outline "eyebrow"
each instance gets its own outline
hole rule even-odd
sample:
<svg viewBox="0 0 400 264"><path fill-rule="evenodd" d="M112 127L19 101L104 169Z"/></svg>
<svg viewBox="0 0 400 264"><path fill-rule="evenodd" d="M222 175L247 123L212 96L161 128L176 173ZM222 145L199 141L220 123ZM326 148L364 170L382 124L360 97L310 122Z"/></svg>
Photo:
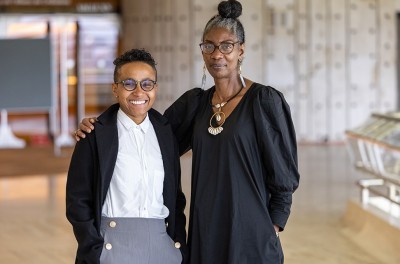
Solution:
<svg viewBox="0 0 400 264"><path fill-rule="evenodd" d="M225 40L223 42L222 40L219 44L225 43L234 44L232 43L236 42L238 41L230 40ZM212 41L208 40L204 40L204 43L210 43L215 45L217 44Z"/></svg>

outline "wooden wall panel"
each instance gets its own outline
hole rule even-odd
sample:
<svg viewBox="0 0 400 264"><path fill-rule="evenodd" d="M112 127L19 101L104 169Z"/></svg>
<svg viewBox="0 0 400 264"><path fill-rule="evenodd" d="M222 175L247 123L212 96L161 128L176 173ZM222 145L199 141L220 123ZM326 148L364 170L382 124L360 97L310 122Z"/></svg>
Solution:
<svg viewBox="0 0 400 264"><path fill-rule="evenodd" d="M146 40L152 43L154 56L158 63L158 67L159 71L158 76L159 87L158 98L156 106L158 110L163 110L172 103L172 90L174 90L174 73L173 68L176 63L174 59L175 57L175 48L174 41L176 34L173 30L173 27L177 18L175 14L173 14L172 7L173 0L153 0L151 1L153 20L154 18L152 37Z"/></svg>
<svg viewBox="0 0 400 264"><path fill-rule="evenodd" d="M311 142L332 141L340 141L344 139L344 131L365 122L372 112L385 112L395 110L397 105L396 62L396 10L400 11L400 4L395 0L253 0L243 2L243 14L241 19L246 31L246 56L243 67L243 74L251 79L274 87L282 92L290 105L299 141ZM211 0L164 0L132 1L124 0L123 5L123 48L138 46L148 47L159 61L160 82L159 105L163 109L186 90L201 84L203 62L199 46L205 24L216 12L219 1ZM208 73L206 88L214 85Z"/></svg>
<svg viewBox="0 0 400 264"><path fill-rule="evenodd" d="M170 68L172 69L173 83L171 84L170 95L168 99L170 104L182 94L189 89L194 87L195 85L192 80L193 72L193 66L192 68L194 53L199 51L189 40L193 39L194 33L192 29L193 24L191 18L193 15L193 9L190 1L184 1L174 0L173 3L171 12L174 19L171 35L174 48L174 55L170 61Z"/></svg>
<svg viewBox="0 0 400 264"><path fill-rule="evenodd" d="M270 13L266 39L265 43L266 47L266 57L264 58L266 66L265 73L267 76L268 84L278 89L283 92L289 104L291 105L295 102L294 89L295 84L294 51L294 43L295 39L294 34L294 7L293 0L266 0L266 7Z"/></svg>
<svg viewBox="0 0 400 264"><path fill-rule="evenodd" d="M333 141L339 141L343 139L344 133L347 127L347 70L348 68L346 56L346 52L347 38L345 29L347 24L346 7L347 0L329 0L328 5L329 14L328 19L328 48L327 52L329 57L328 60L328 65L329 73L327 77L327 105L328 113L327 120L328 140Z"/></svg>
<svg viewBox="0 0 400 264"><path fill-rule="evenodd" d="M379 90L376 105L376 111L381 112L386 112L396 110L397 103L395 99L398 98L398 93L395 80L396 80L396 69L397 65L396 58L398 51L396 49L396 27L396 13L392 11L395 10L395 2L391 0L377 0L378 10L378 22L379 28L377 36L378 38L378 51L377 66L379 75L377 79L377 86Z"/></svg>
<svg viewBox="0 0 400 264"><path fill-rule="evenodd" d="M349 95L349 121L348 126L349 128L357 126L364 122L370 116L370 109L374 107L374 100L376 100L376 69L377 42L376 42L377 28L375 0L349 0L349 27L346 29L349 33L349 70Z"/></svg>
<svg viewBox="0 0 400 264"><path fill-rule="evenodd" d="M242 1L243 5L243 13L239 18L242 23L244 27L246 40L245 47L245 56L242 67L242 72L243 76L252 80L256 82L263 83L264 74L263 67L263 56L260 56L260 54L264 54L264 37L265 35L261 33L264 32L264 17L265 13L263 7L263 1Z"/></svg>
<svg viewBox="0 0 400 264"><path fill-rule="evenodd" d="M150 0L148 1L124 1L123 8L123 22L124 27L122 41L123 51L132 48L144 48L150 51L154 57L157 63L159 89L155 106L156 109L162 112L176 99L185 91L192 87L192 67L193 53L192 44L187 41L193 38L190 18L192 10L190 1L182 2L178 0Z"/></svg>
<svg viewBox="0 0 400 264"><path fill-rule="evenodd" d="M122 47L122 52L132 48L145 48L151 51L152 45L151 38L153 30L153 20L151 15L152 11L151 4L152 0L147 1L124 1L122 7L122 11L123 31L121 35Z"/></svg>
<svg viewBox="0 0 400 264"><path fill-rule="evenodd" d="M192 0L193 4L193 25L192 30L194 33L193 39L189 40L194 50L193 75L193 86L201 87L201 83L202 79L204 62L203 61L201 51L198 44L202 42L202 35L204 28L206 24L213 15L217 14L217 5L216 1L210 0ZM205 90L213 85L214 85L212 78L208 73L206 73L207 79Z"/></svg>
<svg viewBox="0 0 400 264"><path fill-rule="evenodd" d="M327 10L327 0L312 0L310 5L311 29L311 39L310 46L311 54L310 58L311 62L310 87L309 99L312 106L311 110L313 114L309 135L309 139L316 141L325 141L328 133L327 129L328 119L327 111L328 93L328 87L327 83L328 73L327 43L328 35L327 19L328 15Z"/></svg>
<svg viewBox="0 0 400 264"><path fill-rule="evenodd" d="M311 104L309 103L310 85L310 76L311 72L310 57L310 39L311 33L310 21L309 4L310 4L309 0L297 0L295 8L295 65L296 85L295 89L296 93L296 100L292 106L291 104L292 113L297 134L298 140L305 141L309 136L309 131L311 119L309 113L311 113Z"/></svg>

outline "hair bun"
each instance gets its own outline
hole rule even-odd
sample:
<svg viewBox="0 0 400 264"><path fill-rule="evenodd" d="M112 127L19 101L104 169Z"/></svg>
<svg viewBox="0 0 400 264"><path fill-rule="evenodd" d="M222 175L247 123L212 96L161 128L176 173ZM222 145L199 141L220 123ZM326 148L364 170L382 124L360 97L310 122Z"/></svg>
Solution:
<svg viewBox="0 0 400 264"><path fill-rule="evenodd" d="M235 19L241 15L242 13L242 7L241 3L235 0L229 0L227 1L223 1L219 3L218 8L219 15L224 18L231 18Z"/></svg>

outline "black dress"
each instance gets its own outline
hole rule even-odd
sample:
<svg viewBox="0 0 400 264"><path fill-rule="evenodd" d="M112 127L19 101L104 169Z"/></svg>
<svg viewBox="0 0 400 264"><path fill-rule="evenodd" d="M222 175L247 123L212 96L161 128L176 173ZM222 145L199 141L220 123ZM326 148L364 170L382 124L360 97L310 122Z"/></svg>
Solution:
<svg viewBox="0 0 400 264"><path fill-rule="evenodd" d="M187 92L168 109L165 114L170 121L180 142L180 148L182 153L191 148L193 153L192 168L192 183L188 243L190 250L190 264L254 264L267 263L276 264L283 263L282 249L272 224L277 224L283 230L289 216L293 193L298 186L299 178L297 167L297 156L296 139L289 108L282 94L273 88L254 83L249 89L223 125L223 131L217 135L211 135L208 131L210 118L213 114L210 99L215 90L214 86L205 92L197 88Z"/></svg>

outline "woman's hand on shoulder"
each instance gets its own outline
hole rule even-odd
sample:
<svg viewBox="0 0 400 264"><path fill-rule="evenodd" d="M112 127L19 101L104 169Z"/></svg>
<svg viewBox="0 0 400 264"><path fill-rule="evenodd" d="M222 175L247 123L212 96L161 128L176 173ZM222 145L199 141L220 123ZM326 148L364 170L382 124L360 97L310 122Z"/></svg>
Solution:
<svg viewBox="0 0 400 264"><path fill-rule="evenodd" d="M74 133L75 140L78 141L82 138L84 138L86 137L86 133L90 133L94 128L93 124L97 121L97 119L96 117L92 117L90 118L84 118L79 125L79 127Z"/></svg>

